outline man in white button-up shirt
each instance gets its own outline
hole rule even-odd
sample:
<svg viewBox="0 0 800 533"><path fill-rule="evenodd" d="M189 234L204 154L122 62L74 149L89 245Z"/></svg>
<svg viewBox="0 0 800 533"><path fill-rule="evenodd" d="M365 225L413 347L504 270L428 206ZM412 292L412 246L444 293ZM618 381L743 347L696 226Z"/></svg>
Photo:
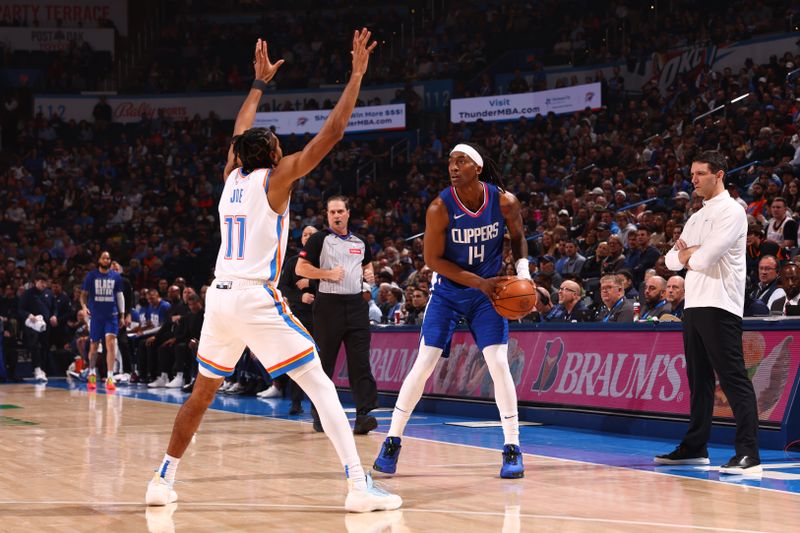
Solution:
<svg viewBox="0 0 800 533"><path fill-rule="evenodd" d="M691 396L689 428L680 445L671 453L657 456L654 461L659 464L709 464L707 443L710 436L714 404L715 372L732 409L736 423L735 454L720 470L721 474L748 474L761 472L757 438L758 414L755 392L745 369L742 345L742 320L745 290L747 217L740 204L733 199L725 189L724 180L726 166L725 157L717 151L706 151L696 158L691 167L691 178L697 195L704 199L704 206L689 218L679 239L666 256L667 267L674 271L687 270L685 282L685 308L683 316L683 332L687 373Z"/></svg>

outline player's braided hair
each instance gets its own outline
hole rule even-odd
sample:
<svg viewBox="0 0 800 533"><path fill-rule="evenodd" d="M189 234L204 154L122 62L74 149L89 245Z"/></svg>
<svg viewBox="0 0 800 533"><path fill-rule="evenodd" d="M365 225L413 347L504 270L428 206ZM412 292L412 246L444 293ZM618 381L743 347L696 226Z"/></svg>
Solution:
<svg viewBox="0 0 800 533"><path fill-rule="evenodd" d="M481 156L483 160L483 167L481 173L483 180L496 185L502 190L506 190L498 164L489 156L488 151L481 146L473 143L467 143L468 145L473 147Z"/></svg>
<svg viewBox="0 0 800 533"><path fill-rule="evenodd" d="M232 142L234 155L241 161L243 173L248 173L258 168L262 168L273 167L277 162L273 160L272 155L277 146L277 139L274 133L270 130L266 128L252 128L239 135L233 137Z"/></svg>

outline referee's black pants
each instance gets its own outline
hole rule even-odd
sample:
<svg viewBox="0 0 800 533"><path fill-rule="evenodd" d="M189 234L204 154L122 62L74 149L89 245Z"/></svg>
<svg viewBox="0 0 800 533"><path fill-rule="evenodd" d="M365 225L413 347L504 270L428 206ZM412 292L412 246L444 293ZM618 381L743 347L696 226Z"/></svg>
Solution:
<svg viewBox="0 0 800 533"><path fill-rule="evenodd" d="M733 413L736 425L735 447L736 455L747 455L760 460L758 445L758 413L756 396L745 367L742 345L742 321L740 317L719 308L704 307L685 309L683 316L683 335L690 395L690 424L682 443L691 451L704 450L710 437L714 405L715 385L715 372Z"/></svg>
<svg viewBox="0 0 800 533"><path fill-rule="evenodd" d="M349 382L358 414L363 415L377 407L377 387L371 368L369 356L371 335L369 322L368 305L361 294L351 295L330 294L318 292L313 305L314 328L313 335L318 348L323 369L329 377L333 376L340 345L344 342L346 353Z"/></svg>

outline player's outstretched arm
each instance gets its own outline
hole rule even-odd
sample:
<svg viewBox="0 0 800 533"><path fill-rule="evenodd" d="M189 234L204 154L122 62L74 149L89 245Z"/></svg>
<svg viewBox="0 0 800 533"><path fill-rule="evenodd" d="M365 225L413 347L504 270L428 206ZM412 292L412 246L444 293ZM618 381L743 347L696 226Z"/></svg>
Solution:
<svg viewBox="0 0 800 533"><path fill-rule="evenodd" d="M269 60L266 40L258 39L255 47L254 64L254 70L255 80L244 102L237 115L233 133L234 137L241 134L252 126L260 100L267 83L274 77L284 60L278 60L274 64ZM233 153L233 142L231 141L226 164L222 180L225 180L236 165L235 157Z"/></svg>
<svg viewBox="0 0 800 533"><path fill-rule="evenodd" d="M521 214L521 206L518 200L512 193L505 191L500 195L500 208L509 232L510 240L510 245L515 264L517 275L527 279L531 279L528 261L528 247L524 232L524 227Z"/></svg>
<svg viewBox="0 0 800 533"><path fill-rule="evenodd" d="M443 201L438 197L431 202L426 214L426 223L423 246L425 263L433 270L451 280L466 286L479 289L491 299L494 295L496 283L502 278L483 278L462 268L444 257L446 245L446 235L449 222L449 214Z"/></svg>
<svg viewBox="0 0 800 533"><path fill-rule="evenodd" d="M363 77L366 72L370 54L375 49L377 42L370 43L371 32L365 28L354 32L352 54L352 74L338 102L315 137L308 143L302 151L282 158L270 177L268 196L270 205L278 212L282 212L281 206L287 201L293 182L305 175L318 165L321 161L342 138L355 105Z"/></svg>

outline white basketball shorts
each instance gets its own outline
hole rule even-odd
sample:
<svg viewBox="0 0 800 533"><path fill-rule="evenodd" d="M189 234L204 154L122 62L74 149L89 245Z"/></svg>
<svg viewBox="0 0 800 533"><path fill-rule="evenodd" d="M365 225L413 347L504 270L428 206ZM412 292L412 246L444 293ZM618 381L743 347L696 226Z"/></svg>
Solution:
<svg viewBox="0 0 800 533"><path fill-rule="evenodd" d="M318 358L315 344L312 337L302 324L291 312L277 288L262 281L250 280L215 280L207 290L205 315L197 355L200 373L212 379L231 375L246 346L256 356L273 378L287 372L304 366Z"/></svg>

